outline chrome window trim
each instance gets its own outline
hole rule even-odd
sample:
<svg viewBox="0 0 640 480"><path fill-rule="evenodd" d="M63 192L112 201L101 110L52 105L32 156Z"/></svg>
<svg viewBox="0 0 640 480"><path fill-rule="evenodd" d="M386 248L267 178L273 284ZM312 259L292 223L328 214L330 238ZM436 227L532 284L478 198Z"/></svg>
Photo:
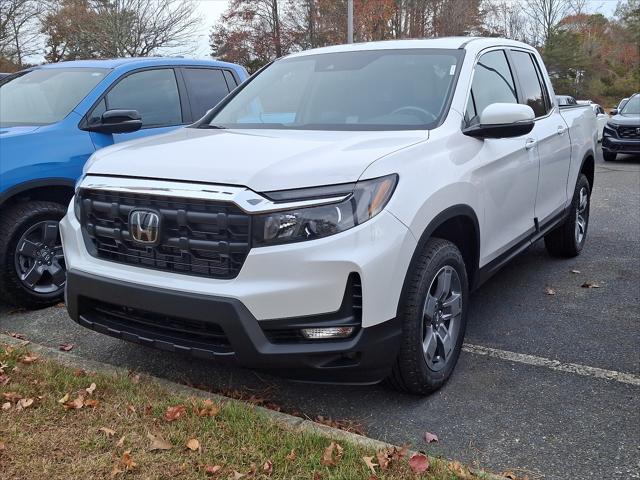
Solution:
<svg viewBox="0 0 640 480"><path fill-rule="evenodd" d="M135 178L86 175L76 188L153 195L226 202L232 202L246 213L255 214L302 208L341 202L347 198L350 194L317 199L276 203L245 187L173 181L155 180Z"/></svg>

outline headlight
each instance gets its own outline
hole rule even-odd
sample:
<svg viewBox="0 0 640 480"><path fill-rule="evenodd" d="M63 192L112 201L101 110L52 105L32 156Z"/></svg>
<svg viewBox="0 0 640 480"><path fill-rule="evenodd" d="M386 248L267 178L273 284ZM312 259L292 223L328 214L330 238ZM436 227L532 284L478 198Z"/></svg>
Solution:
<svg viewBox="0 0 640 480"><path fill-rule="evenodd" d="M607 134L611 136L617 136L617 133L615 129L617 125L609 123L606 123L603 129L603 135Z"/></svg>
<svg viewBox="0 0 640 480"><path fill-rule="evenodd" d="M363 223L381 212L390 199L398 180L396 174L356 183L351 193L342 202L292 210L256 215L253 220L253 245L257 247L297 242L321 238L336 234Z"/></svg>
<svg viewBox="0 0 640 480"><path fill-rule="evenodd" d="M74 211L77 221L81 221L81 207L77 189L76 188L76 193L73 198L74 206Z"/></svg>

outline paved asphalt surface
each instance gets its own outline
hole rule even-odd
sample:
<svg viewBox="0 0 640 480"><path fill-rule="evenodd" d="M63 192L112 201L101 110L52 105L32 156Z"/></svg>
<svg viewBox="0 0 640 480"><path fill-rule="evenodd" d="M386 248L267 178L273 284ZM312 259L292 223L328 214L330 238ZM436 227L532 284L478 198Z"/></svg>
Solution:
<svg viewBox="0 0 640 480"><path fill-rule="evenodd" d="M227 388L248 390L268 397L286 410L360 422L369 436L471 463L499 472L507 469L532 478L561 479L640 479L640 386L475 354L463 352L453 377L443 389L425 399L396 393L382 386L338 386L301 384L246 370L223 367L137 346L84 330L69 320L63 308L17 313L0 304L0 331L21 332L34 342L56 347L63 342L75 343L74 354L215 390ZM569 260L550 259L541 241L511 263L473 295L466 342L473 344L640 376L640 157L627 157L606 165L599 155L588 240L581 257ZM426 430L437 434L440 442L427 445L421 438ZM580 288L584 282L596 282L600 289ZM545 286L556 290L556 296L545 295Z"/></svg>

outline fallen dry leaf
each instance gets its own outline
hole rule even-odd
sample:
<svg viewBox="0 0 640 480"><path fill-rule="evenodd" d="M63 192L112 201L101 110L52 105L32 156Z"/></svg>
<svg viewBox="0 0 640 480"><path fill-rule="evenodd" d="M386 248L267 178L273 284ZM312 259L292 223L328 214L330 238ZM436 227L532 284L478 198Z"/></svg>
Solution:
<svg viewBox="0 0 640 480"><path fill-rule="evenodd" d="M273 464L271 460L267 460L263 465L262 469L265 474L270 476L273 471Z"/></svg>
<svg viewBox="0 0 640 480"><path fill-rule="evenodd" d="M545 290L545 294L548 295L552 295L550 296L556 295L556 290L550 287L546 287Z"/></svg>
<svg viewBox="0 0 640 480"><path fill-rule="evenodd" d="M339 463L342 458L343 454L343 449L340 445L335 442L331 442L331 443L324 451L323 456L321 461L322 465L327 466L335 466Z"/></svg>
<svg viewBox="0 0 640 480"><path fill-rule="evenodd" d="M102 427L98 429L99 432L103 432L107 437L112 437L116 434L115 430L106 427Z"/></svg>
<svg viewBox="0 0 640 480"><path fill-rule="evenodd" d="M63 407L67 410L78 410L82 408L85 404L85 400L83 396L82 395L78 395L75 399L71 401L67 401L63 403Z"/></svg>
<svg viewBox="0 0 640 480"><path fill-rule="evenodd" d="M384 449L386 450L381 450L377 451L376 456L379 465L382 470L384 471L388 469L392 459L389 449Z"/></svg>
<svg viewBox="0 0 640 480"><path fill-rule="evenodd" d="M95 383L91 383L91 385L87 388L85 390L89 395L93 394L97 387Z"/></svg>
<svg viewBox="0 0 640 480"><path fill-rule="evenodd" d="M121 465L125 468L125 471L129 471L134 469L137 465L133 460L131 456L131 450L126 450L123 454L121 459L120 461Z"/></svg>
<svg viewBox="0 0 640 480"><path fill-rule="evenodd" d="M596 283L590 282L586 282L581 285L582 288L600 288L600 285Z"/></svg>
<svg viewBox="0 0 640 480"><path fill-rule="evenodd" d="M68 352L72 350L74 348L74 344L70 343L63 343L59 345L59 350L64 352Z"/></svg>
<svg viewBox="0 0 640 480"><path fill-rule="evenodd" d="M434 434L429 432L425 432L424 437L425 441L428 443L438 442L438 438L437 435Z"/></svg>
<svg viewBox="0 0 640 480"><path fill-rule="evenodd" d="M464 479L473 478L467 467L463 465L458 461L453 461L448 463L448 468L458 476Z"/></svg>
<svg viewBox="0 0 640 480"><path fill-rule="evenodd" d="M411 456L408 463L413 472L418 473L423 473L428 470L429 466L430 466L428 456L427 458L424 454L416 453Z"/></svg>
<svg viewBox="0 0 640 480"><path fill-rule="evenodd" d="M192 451L200 451L201 447L200 443L197 439L193 438L188 440L185 447Z"/></svg>
<svg viewBox="0 0 640 480"><path fill-rule="evenodd" d="M136 413L136 408L132 405L128 405L127 408L127 412L132 414Z"/></svg>
<svg viewBox="0 0 640 480"><path fill-rule="evenodd" d="M172 444L161 437L161 436L148 433L147 437L151 442L151 443L148 449L151 451L162 450L169 450L172 448Z"/></svg>
<svg viewBox="0 0 640 480"><path fill-rule="evenodd" d="M127 435L123 436L116 442L116 448L120 448L124 446L124 443L126 436Z"/></svg>
<svg viewBox="0 0 640 480"><path fill-rule="evenodd" d="M78 368L73 371L74 376L79 377L83 377L87 375L86 371Z"/></svg>
<svg viewBox="0 0 640 480"><path fill-rule="evenodd" d="M1 373L0 374L0 386L6 386L10 382L10 378L8 375Z"/></svg>
<svg viewBox="0 0 640 480"><path fill-rule="evenodd" d="M21 410L25 409L29 407L34 404L34 399L30 398L24 398L17 401L16 408L17 410Z"/></svg>
<svg viewBox="0 0 640 480"><path fill-rule="evenodd" d="M95 399L85 399L84 402L84 406L88 407L95 408L99 405L99 400Z"/></svg>
<svg viewBox="0 0 640 480"><path fill-rule="evenodd" d="M379 465L373 463L373 456L363 456L362 458L364 462L370 470L371 471L374 476L376 473L375 467Z"/></svg>
<svg viewBox="0 0 640 480"><path fill-rule="evenodd" d="M4 371L9 365L5 363L0 362L0 374L4 373Z"/></svg>
<svg viewBox="0 0 640 480"><path fill-rule="evenodd" d="M171 422L176 420L186 412L185 406L181 405L176 405L178 406L168 407L165 413L164 418L167 422Z"/></svg>
<svg viewBox="0 0 640 480"><path fill-rule="evenodd" d="M246 476L246 475L236 471L234 471L233 474L233 480L239 480L244 477Z"/></svg>
<svg viewBox="0 0 640 480"><path fill-rule="evenodd" d="M5 400L14 403L23 398L21 395L16 392L7 392L2 394Z"/></svg>
<svg viewBox="0 0 640 480"><path fill-rule="evenodd" d="M58 400L58 403L62 404L66 403L69 399L70 397L69 393L66 393L63 397Z"/></svg>
<svg viewBox="0 0 640 480"><path fill-rule="evenodd" d="M20 358L20 362L26 364L30 364L36 362L39 358L38 356L34 355L26 355Z"/></svg>
<svg viewBox="0 0 640 480"><path fill-rule="evenodd" d="M220 406L215 403L211 399L207 399L202 402L202 407L197 409L197 415L201 417L212 417L217 415L220 411Z"/></svg>
<svg viewBox="0 0 640 480"><path fill-rule="evenodd" d="M209 475L215 475L222 470L222 466L218 465L214 465L214 466L207 465L205 468L205 472Z"/></svg>
<svg viewBox="0 0 640 480"><path fill-rule="evenodd" d="M295 461L297 455L296 454L295 449L292 449L290 453L285 457L287 461Z"/></svg>
<svg viewBox="0 0 640 480"><path fill-rule="evenodd" d="M5 402L4 404L3 402L1 409L5 411L10 409L11 407L11 403L9 402Z"/></svg>

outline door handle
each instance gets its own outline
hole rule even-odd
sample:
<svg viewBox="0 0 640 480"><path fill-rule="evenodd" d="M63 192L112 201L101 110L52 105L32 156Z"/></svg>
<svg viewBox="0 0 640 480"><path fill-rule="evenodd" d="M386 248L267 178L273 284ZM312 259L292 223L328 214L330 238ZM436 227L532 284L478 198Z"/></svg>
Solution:
<svg viewBox="0 0 640 480"><path fill-rule="evenodd" d="M561 136L564 135L567 129L565 127L559 126L557 129L557 134Z"/></svg>
<svg viewBox="0 0 640 480"><path fill-rule="evenodd" d="M536 139L530 138L526 140L525 144L525 148L528 150L534 148L537 143Z"/></svg>

